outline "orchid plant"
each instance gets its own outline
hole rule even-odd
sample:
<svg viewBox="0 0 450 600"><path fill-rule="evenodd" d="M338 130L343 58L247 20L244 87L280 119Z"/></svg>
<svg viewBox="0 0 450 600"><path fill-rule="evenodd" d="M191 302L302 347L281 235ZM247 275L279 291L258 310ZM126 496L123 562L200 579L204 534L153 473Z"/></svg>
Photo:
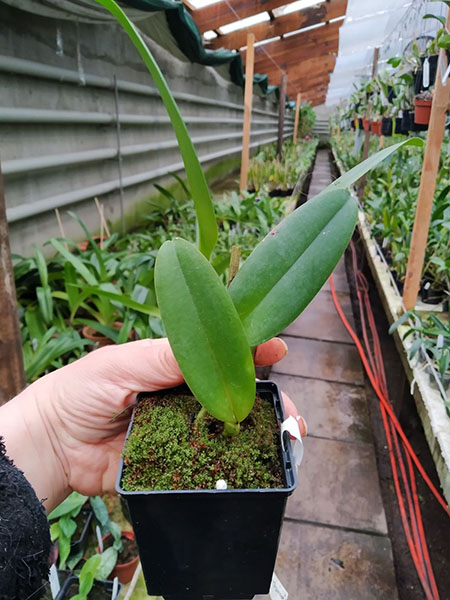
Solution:
<svg viewBox="0 0 450 600"><path fill-rule="evenodd" d="M234 434L239 431L239 425L251 411L255 398L255 376L252 349L280 332L300 314L321 288L332 272L350 240L357 218L357 203L347 188L368 171L405 144L422 145L421 140L410 140L385 149L355 167L334 182L320 194L292 213L270 232L254 250L226 289L209 260L217 238L217 225L210 193L195 150L175 101L159 68L136 28L114 0L96 0L111 12L121 24L141 55L161 94L176 133L197 213L198 229L198 247L182 239L166 240L159 250L155 268L155 287L161 315L170 344L187 384L206 412L225 423L225 433Z"/></svg>

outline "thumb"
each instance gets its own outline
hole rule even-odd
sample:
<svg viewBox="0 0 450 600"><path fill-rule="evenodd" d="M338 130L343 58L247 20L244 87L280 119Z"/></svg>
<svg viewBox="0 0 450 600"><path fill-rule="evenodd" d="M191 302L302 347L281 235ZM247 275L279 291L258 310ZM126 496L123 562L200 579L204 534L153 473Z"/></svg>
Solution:
<svg viewBox="0 0 450 600"><path fill-rule="evenodd" d="M73 368L72 376L79 376L82 381L111 386L125 390L130 394L142 391L153 391L176 386L183 382L183 377L166 337L161 339L146 339L119 345L106 346L90 353L81 359L59 371L61 372L69 368Z"/></svg>

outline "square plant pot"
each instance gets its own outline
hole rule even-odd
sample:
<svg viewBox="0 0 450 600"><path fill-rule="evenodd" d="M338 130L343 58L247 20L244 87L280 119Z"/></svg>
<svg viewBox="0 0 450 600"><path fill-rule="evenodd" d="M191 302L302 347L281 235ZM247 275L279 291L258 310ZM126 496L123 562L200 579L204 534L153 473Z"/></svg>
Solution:
<svg viewBox="0 0 450 600"><path fill-rule="evenodd" d="M283 469L285 488L256 489L140 491L127 492L122 487L123 458L121 462L115 488L127 502L137 542L148 594L154 596L164 596L165 600L188 600L250 599L256 594L266 594L269 590L276 557L287 499L297 487L297 476L288 434L284 432L284 449L280 445L280 459ZM270 381L257 382L257 394L264 400L271 403L274 409L274 416L279 424L286 419L278 385ZM133 425L134 413L127 434L127 439Z"/></svg>
<svg viewBox="0 0 450 600"><path fill-rule="evenodd" d="M95 580L93 588L88 595L88 600L116 600L119 598L122 586L119 582L117 592L113 598L112 595L114 585L114 581L101 581ZM56 600L68 600L74 596L77 592L79 577L72 575L67 578L61 588L55 599Z"/></svg>

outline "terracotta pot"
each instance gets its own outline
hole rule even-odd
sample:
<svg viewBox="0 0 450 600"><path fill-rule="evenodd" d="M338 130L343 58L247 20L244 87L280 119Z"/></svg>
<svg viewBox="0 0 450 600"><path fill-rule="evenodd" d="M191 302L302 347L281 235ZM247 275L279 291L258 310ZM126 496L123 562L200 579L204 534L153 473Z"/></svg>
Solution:
<svg viewBox="0 0 450 600"><path fill-rule="evenodd" d="M84 338L91 340L97 343L99 347L103 347L107 345L113 345L115 342L111 339L105 336L98 332L90 326L83 326L82 330L82 334ZM123 324L122 322L117 321L112 325L114 329L120 330Z"/></svg>
<svg viewBox="0 0 450 600"><path fill-rule="evenodd" d="M370 121L368 119L364 118L362 119L363 125L364 132L365 131L369 131L370 125Z"/></svg>
<svg viewBox="0 0 450 600"><path fill-rule="evenodd" d="M415 104L414 121L417 124L425 125L429 123L431 110L432 100L422 100L415 97L414 104Z"/></svg>
<svg viewBox="0 0 450 600"><path fill-rule="evenodd" d="M137 554L132 560L126 563L120 564L116 564L110 575L108 577L113 580L116 576L119 579L120 583L125 584L130 582L136 569L139 562L139 555ZM121 536L126 538L130 540L135 540L134 532L130 531L122 531ZM107 542L108 540L112 539L112 535L109 534L103 538L103 543ZM97 551L100 552L99 546Z"/></svg>
<svg viewBox="0 0 450 600"><path fill-rule="evenodd" d="M381 135L381 121L371 121L370 124L371 130L373 134L377 135Z"/></svg>
<svg viewBox="0 0 450 600"><path fill-rule="evenodd" d="M85 240L83 241L78 243L77 246L79 250L83 252L86 251L90 244L90 240ZM91 237L93 238L93 240L97 243L100 248L102 247L102 243L101 239L99 235L95 235ZM105 239L105 238L106 237L102 238Z"/></svg>

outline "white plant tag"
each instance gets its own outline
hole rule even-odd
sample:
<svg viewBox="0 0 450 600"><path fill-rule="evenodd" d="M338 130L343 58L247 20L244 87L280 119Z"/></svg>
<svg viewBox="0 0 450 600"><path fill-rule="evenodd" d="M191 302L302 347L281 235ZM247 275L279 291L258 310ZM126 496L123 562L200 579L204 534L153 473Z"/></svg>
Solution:
<svg viewBox="0 0 450 600"><path fill-rule="evenodd" d="M103 541L100 528L97 524L96 529L96 534L100 553L103 553Z"/></svg>
<svg viewBox="0 0 450 600"><path fill-rule="evenodd" d="M303 445L299 427L297 420L293 416L289 416L281 425L281 439L283 450L285 450L284 441L284 432L287 431L294 438L293 445L293 450L294 462L297 469L300 465L303 458Z"/></svg>
<svg viewBox="0 0 450 600"><path fill-rule="evenodd" d="M430 84L430 67L428 57L426 57L423 64L423 86L424 88L428 88Z"/></svg>
<svg viewBox="0 0 450 600"><path fill-rule="evenodd" d="M54 600L60 591L60 586L58 574L57 569L55 564L54 564L50 566L49 579L51 594Z"/></svg>
<svg viewBox="0 0 450 600"><path fill-rule="evenodd" d="M269 594L271 600L288 600L288 593L275 573L274 571L273 574Z"/></svg>
<svg viewBox="0 0 450 600"><path fill-rule="evenodd" d="M111 600L115 600L117 595L118 590L118 586L119 582L118 577L116 576L113 581L113 585L112 590Z"/></svg>

